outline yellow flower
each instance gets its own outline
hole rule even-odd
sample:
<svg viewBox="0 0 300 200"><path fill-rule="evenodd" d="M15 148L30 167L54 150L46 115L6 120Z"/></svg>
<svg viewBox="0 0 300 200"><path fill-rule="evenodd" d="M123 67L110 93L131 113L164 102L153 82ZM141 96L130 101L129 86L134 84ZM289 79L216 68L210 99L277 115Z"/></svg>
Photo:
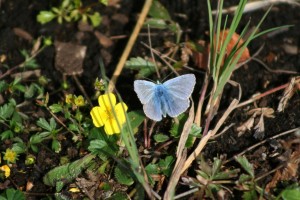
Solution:
<svg viewBox="0 0 300 200"><path fill-rule="evenodd" d="M72 103L74 99L73 98L73 94L67 94L65 98L65 102L68 104L72 104Z"/></svg>
<svg viewBox="0 0 300 200"><path fill-rule="evenodd" d="M115 133L120 133L121 131L122 126L126 121L125 113L128 109L126 104L122 102L123 103L120 103L116 104L116 98L114 94L112 93L107 93L109 94L100 95L98 99L99 105L100 106L93 107L93 108L90 113L94 124L97 127L105 126L104 127L105 132L109 135L111 135ZM121 127L118 126L118 122L119 124Z"/></svg>
<svg viewBox="0 0 300 200"><path fill-rule="evenodd" d="M3 159L10 163L15 163L17 159L17 155L16 152L15 152L12 150L8 148L4 154L4 155Z"/></svg>
<svg viewBox="0 0 300 200"><path fill-rule="evenodd" d="M4 165L0 167L0 170L3 171L6 178L10 176L10 169L8 165Z"/></svg>
<svg viewBox="0 0 300 200"><path fill-rule="evenodd" d="M79 106L84 106L85 104L85 103L84 99L82 95L78 95L80 96L76 97L74 101L75 105L81 107Z"/></svg>

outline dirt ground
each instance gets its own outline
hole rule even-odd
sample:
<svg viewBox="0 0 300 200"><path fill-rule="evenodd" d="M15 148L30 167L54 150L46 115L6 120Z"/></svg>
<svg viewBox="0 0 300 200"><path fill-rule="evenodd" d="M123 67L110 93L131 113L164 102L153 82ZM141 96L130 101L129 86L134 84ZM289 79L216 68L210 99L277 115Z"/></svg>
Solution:
<svg viewBox="0 0 300 200"><path fill-rule="evenodd" d="M120 7L110 7L100 6L96 8L103 16L103 22L100 27L90 31L80 30L77 23L65 23L60 25L54 21L44 25L37 23L36 16L40 10L47 10L51 4L55 5L58 1L0 0L0 55L6 55L5 65L16 66L24 60L19 51L25 49L31 49L33 40L41 36L51 36L54 41L70 42L86 46L87 50L83 65L83 73L77 77L88 93L92 97L94 80L100 76L99 61L100 56L104 61L108 77L112 74L138 17L138 15L144 2L120 1ZM283 112L278 112L277 108L283 95L283 90L279 90L233 112L223 126L230 126L226 132L208 144L204 151L204 158L211 159L217 156L224 155L229 159L250 147L263 141L268 140L255 148L250 150L245 153L250 162L254 164L257 176L263 175L272 170L282 162L288 151L294 151L296 147L289 149L289 143L297 139L296 134L290 134L274 139L272 137L300 126L300 98L299 91L292 96ZM274 6L259 30L286 25L294 25L291 27L264 35L254 40L249 46L250 54L253 55L262 47L256 58L261 61L252 60L235 71L231 79L240 84L242 89L241 102L248 100L252 95L268 91L288 83L292 77L296 77L300 72L300 16L299 7L285 4L280 4ZM201 39L207 40L208 22L206 1L193 0L189 1L178 0L174 1L161 0L171 14L174 21L178 22L183 31L182 41ZM24 157L20 157L12 173L11 182L11 187L25 185L28 179L36 181L31 193L50 193L55 191L42 183L41 178L58 160L52 160L50 166L47 162L48 151L41 151L37 156L37 165L29 168L20 163L24 162ZM54 92L61 84L64 76L54 67L55 47L50 45L36 58L43 74L51 80L45 89L50 93L52 103L63 99L63 95ZM124 101L133 109L142 108L133 90L133 84L135 72L125 69L121 76L117 87ZM264 117L264 131L258 133L253 127L238 136L238 128L252 116L246 113L255 108L269 108L274 110L273 117ZM238 91L236 87L226 86L222 98L220 108L212 124L216 123L232 100L237 97ZM147 29L143 29L129 57L141 56L150 56L149 52L140 42L148 42ZM255 26L267 9L260 9L245 14L239 28L240 32L250 19L250 26ZM174 37L167 32L152 30L153 36L151 36L153 48L164 49L162 43ZM37 105L33 104L22 109L33 114L32 122L45 114ZM96 30L111 39L112 44L108 46L103 45L95 34ZM195 93L199 92L204 78L203 73L196 73L197 81ZM68 77L71 87L68 92L81 94L73 79ZM300 181L299 168L297 168L296 176L289 180L291 184ZM274 174L270 174L260 180L265 185L271 181ZM225 1L225 8L234 5L234 1ZM1 152L5 151L9 144L1 144ZM71 142L65 142L63 149L70 147ZM259 123L259 114L255 119L254 125ZM5 71L0 62L0 74ZM190 66L195 68L193 61L189 61ZM34 200L40 197L29 197ZM229 23L232 18L229 14ZM5 98L1 103L6 102ZM23 175L22 171L27 171Z"/></svg>

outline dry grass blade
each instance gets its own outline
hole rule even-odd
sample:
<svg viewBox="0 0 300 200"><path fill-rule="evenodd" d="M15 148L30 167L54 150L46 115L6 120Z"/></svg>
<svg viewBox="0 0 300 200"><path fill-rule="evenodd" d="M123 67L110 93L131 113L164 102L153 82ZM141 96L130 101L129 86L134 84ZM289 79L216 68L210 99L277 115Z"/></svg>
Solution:
<svg viewBox="0 0 300 200"><path fill-rule="evenodd" d="M169 184L165 193L164 199L173 199L175 188L179 180L181 174L181 170L186 160L187 152L185 146L186 142L192 126L193 125L194 115L194 105L193 100L191 106L189 113L189 116L187 120L184 125L183 130L178 144L177 153L176 151L177 160L170 179Z"/></svg>
<svg viewBox="0 0 300 200"><path fill-rule="evenodd" d="M207 143L209 139L217 133L220 128L231 112L235 109L239 102L237 99L234 99L231 103L226 111L218 122L214 129L210 131L204 136L203 136L193 153L189 156L184 165L181 172L182 173L188 168L189 168L191 164L200 153Z"/></svg>
<svg viewBox="0 0 300 200"><path fill-rule="evenodd" d="M281 99L280 100L277 110L279 112L285 111L284 110L287 104L289 99L293 96L295 92L294 87L295 87L296 77L293 77L290 82L288 86L288 87L285 88L284 93Z"/></svg>
<svg viewBox="0 0 300 200"><path fill-rule="evenodd" d="M186 142L192 126L194 118L194 104L193 101L189 112L189 116L183 128L183 130L181 134L180 140L179 141L177 150L176 155L179 161L181 155L182 155L183 150L185 147Z"/></svg>
<svg viewBox="0 0 300 200"><path fill-rule="evenodd" d="M300 3L294 0L263 0L259 1L255 1L247 3L243 12L243 13L252 12L256 10L264 8L277 4L289 4L297 6L300 6ZM236 12L237 6L233 6L226 9L223 9L222 14L227 14ZM215 14L219 11L215 10L211 12L213 13L211 14Z"/></svg>
<svg viewBox="0 0 300 200"><path fill-rule="evenodd" d="M132 34L131 35L129 40L116 68L111 79L109 84L108 91L113 91L115 85L117 81L117 79L121 73L122 70L134 44L139 33L144 23L145 19L152 4L152 1L154 0L146 0L144 4L143 8L138 21L137 22Z"/></svg>

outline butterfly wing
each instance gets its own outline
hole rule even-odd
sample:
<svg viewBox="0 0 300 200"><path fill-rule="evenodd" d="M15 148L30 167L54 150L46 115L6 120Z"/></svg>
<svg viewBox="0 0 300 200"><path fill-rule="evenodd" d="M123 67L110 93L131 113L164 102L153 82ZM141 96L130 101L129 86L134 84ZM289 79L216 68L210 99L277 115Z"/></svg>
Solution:
<svg viewBox="0 0 300 200"><path fill-rule="evenodd" d="M134 81L134 90L137 94L138 97L142 104L146 104L147 103L153 98L154 94L154 92L156 84L148 81L142 80L138 80Z"/></svg>
<svg viewBox="0 0 300 200"><path fill-rule="evenodd" d="M152 96L154 97L147 103L143 105L144 113L145 113L147 117L155 121L161 121L162 119L162 114L161 103L161 99L156 96Z"/></svg>
<svg viewBox="0 0 300 200"><path fill-rule="evenodd" d="M167 81L163 84L168 92L169 96L167 101L164 102L167 104L166 109L167 114L171 117L175 117L182 113L189 107L190 103L190 102L189 98L193 91L196 81L195 76L192 74L187 74L172 79Z"/></svg>
<svg viewBox="0 0 300 200"><path fill-rule="evenodd" d="M189 98L193 91L196 81L195 75L191 74L186 74L169 80L163 83L163 84L167 89L170 95L172 95L174 98L179 99L185 100Z"/></svg>
<svg viewBox="0 0 300 200"><path fill-rule="evenodd" d="M156 84L148 81L142 80L138 80L134 81L134 91L136 92L139 99L144 106L143 107L145 113L147 117L155 121L160 121L162 118L161 102L160 98L155 95L155 90L157 86Z"/></svg>

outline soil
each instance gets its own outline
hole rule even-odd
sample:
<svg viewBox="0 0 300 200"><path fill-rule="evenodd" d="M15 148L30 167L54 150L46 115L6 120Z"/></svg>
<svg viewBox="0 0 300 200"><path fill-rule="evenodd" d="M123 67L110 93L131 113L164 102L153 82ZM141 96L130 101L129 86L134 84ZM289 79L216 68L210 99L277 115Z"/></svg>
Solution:
<svg viewBox="0 0 300 200"><path fill-rule="evenodd" d="M103 16L103 22L101 26L91 31L81 31L77 23L68 23L58 24L55 20L43 26L36 21L36 17L40 10L47 10L53 5L57 5L58 1L5 0L0 2L0 55L5 55L6 59L0 66L0 75L6 71L4 64L11 67L15 66L24 61L20 51L24 49L30 51L33 40L41 36L50 36L54 41L65 42L70 42L88 47L86 53L83 64L83 73L77 76L89 96L93 96L94 92L93 85L96 78L101 76L99 65L99 58L103 59L108 78L112 74L138 17L138 15L144 2L120 1L120 6L112 7L99 6L95 7ZM294 134L289 134L275 139L268 139L273 136L300 126L300 96L298 91L292 96L283 112L278 112L277 107L283 95L283 90L279 90L253 103L235 110L224 123L224 127L234 124L213 142L209 143L204 150L204 157L209 160L224 154L229 159L250 147L264 140L269 140L256 148L245 153L250 162L255 165L255 173L259 176L275 168L278 164L283 162L282 157L288 152L296 149L288 149L288 142L293 141L298 137ZM274 5L260 29L261 30L289 24L294 26L262 36L250 44L249 49L252 56L263 44L263 48L256 57L273 71L268 70L259 62L252 60L235 71L231 79L240 84L242 91L241 102L248 100L252 95L265 92L287 83L300 72L300 16L299 7L284 4ZM208 23L206 1L192 0L188 2L179 0L173 1L161 0L163 4L171 14L174 21L178 22L183 31L182 41L203 39L207 40ZM46 150L41 150L36 156L38 161L34 167L24 166L24 156L20 157L14 167L7 188L24 188L29 179L35 184L28 194L27 199L40 199L40 195L53 194L56 190L43 184L42 179L43 175L59 163L59 155L55 156ZM65 78L68 82L70 87L67 93L82 94L71 75L66 77L55 68L55 46L51 45L44 50L37 56L37 62L40 66L42 75L51 80L45 89L50 95L50 104L63 100L64 96L63 92L56 92ZM274 109L274 117L264 117L264 131L255 135L255 129L247 130L239 137L237 128L252 116L246 113L255 108L266 108L266 107ZM141 106L133 90L133 84L135 72L125 68L118 82L117 88L129 108L141 110ZM226 110L233 98L237 98L238 91L236 87L226 86L222 98L220 108L211 125L212 128ZM129 57L150 57L150 53L140 42L148 43L147 30L143 29ZM167 31L150 30L154 34L151 38L153 47L159 49L164 49L163 43L169 40L174 42L174 37ZM242 30L250 19L250 27L255 26L267 10L261 9L244 15L238 31ZM21 108L26 112L33 113L31 121L33 124L40 117L48 117L49 113L37 106L33 99L31 106ZM196 73L197 82L194 94L197 98L204 78L203 72ZM107 46L98 40L95 30L112 40L112 44ZM64 143L62 149L74 149L70 137ZM268 184L272 178L273 173L261 179L262 185ZM299 168L295 176L289 183L296 183L300 181ZM2 143L0 152L4 152L10 143ZM233 6L235 1L225 1L224 7ZM189 65L195 68L195 63L191 60ZM1 103L7 103L5 94ZM255 117L255 124L259 122L259 117ZM284 73L291 70L297 74ZM12 80L12 76L6 76L7 80ZM229 24L233 15L229 15ZM4 126L0 130L5 131ZM22 33L17 31L22 29ZM125 36L119 38L115 36ZM141 132L139 137L143 137Z"/></svg>

